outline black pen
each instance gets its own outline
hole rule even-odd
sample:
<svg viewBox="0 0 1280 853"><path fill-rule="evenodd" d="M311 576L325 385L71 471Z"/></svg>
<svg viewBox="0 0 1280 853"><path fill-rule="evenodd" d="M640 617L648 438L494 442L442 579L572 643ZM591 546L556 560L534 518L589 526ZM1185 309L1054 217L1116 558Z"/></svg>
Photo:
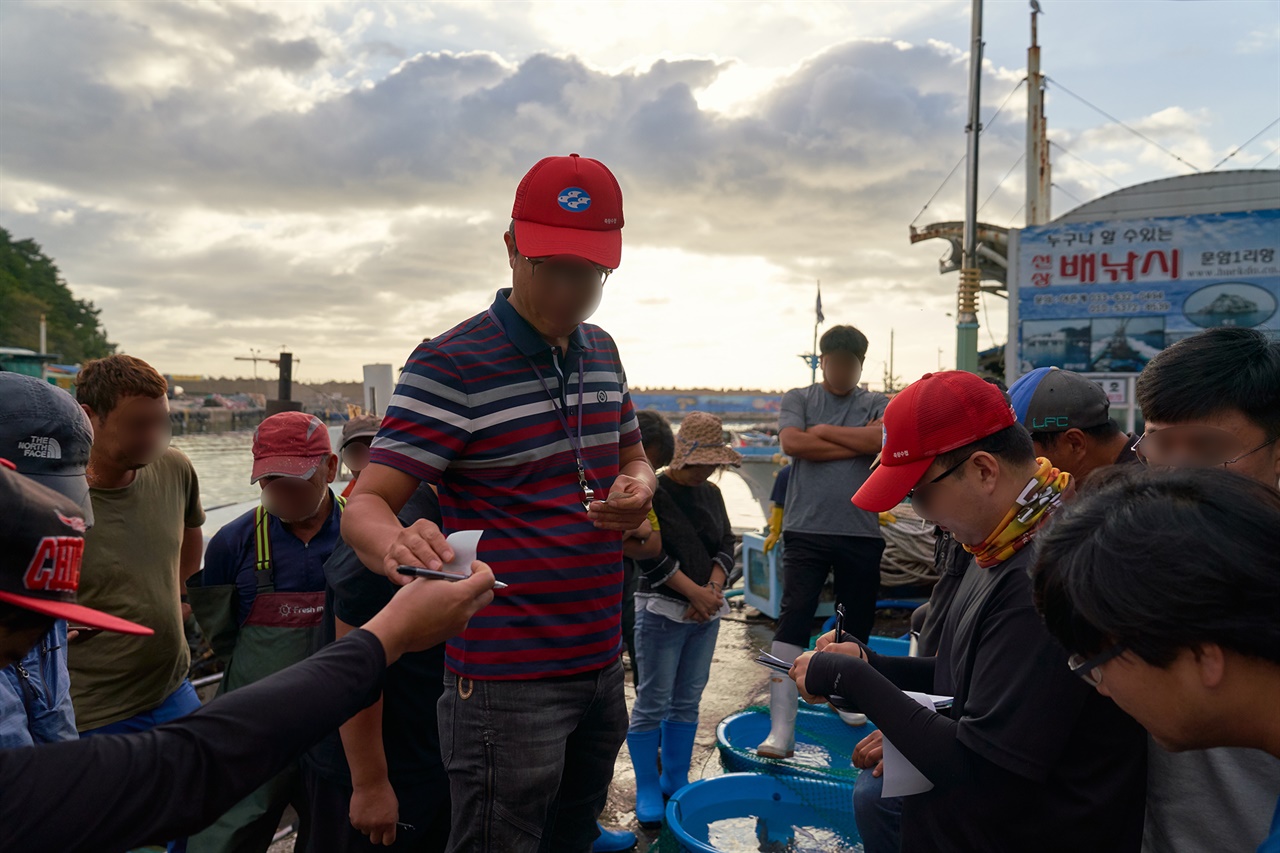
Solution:
<svg viewBox="0 0 1280 853"><path fill-rule="evenodd" d="M466 580L470 576L428 569L421 567L405 566L398 566L397 571L400 575L452 581ZM493 589L507 589L508 585L500 581L495 581Z"/></svg>
<svg viewBox="0 0 1280 853"><path fill-rule="evenodd" d="M845 610L844 605L837 603L835 610L836 617L835 630L835 642L839 643L843 642L843 630L845 615Z"/></svg>

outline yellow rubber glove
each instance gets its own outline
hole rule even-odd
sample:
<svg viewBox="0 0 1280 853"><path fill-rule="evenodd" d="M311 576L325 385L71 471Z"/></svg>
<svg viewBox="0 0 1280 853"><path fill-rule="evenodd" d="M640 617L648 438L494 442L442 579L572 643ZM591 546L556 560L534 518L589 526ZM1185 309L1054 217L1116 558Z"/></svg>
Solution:
<svg viewBox="0 0 1280 853"><path fill-rule="evenodd" d="M767 554L775 547L779 540L782 532L783 512L783 507L774 505L771 511L771 515L769 521L769 533L764 542L764 552Z"/></svg>
<svg viewBox="0 0 1280 853"><path fill-rule="evenodd" d="M897 518L892 512L886 511L878 514L879 522L880 526L887 526L897 523Z"/></svg>

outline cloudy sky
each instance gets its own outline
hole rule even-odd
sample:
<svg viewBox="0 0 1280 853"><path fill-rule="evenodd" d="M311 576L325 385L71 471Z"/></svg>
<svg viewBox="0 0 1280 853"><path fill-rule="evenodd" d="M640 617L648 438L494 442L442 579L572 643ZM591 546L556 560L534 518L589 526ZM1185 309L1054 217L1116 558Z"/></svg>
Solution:
<svg viewBox="0 0 1280 853"><path fill-rule="evenodd" d="M166 372L245 375L232 357L287 346L301 359L300 379L358 378L363 362L402 363L414 344L482 310L509 275L501 242L518 178L541 156L574 151L609 163L623 185L627 222L623 260L594 319L617 337L633 385L787 388L807 381L815 280L821 279L827 321L858 324L873 341L865 375L879 386L891 328L896 330L896 372L907 380L954 360L954 278L937 275L941 243L908 244L908 226L964 151L968 2L394 2L5 2L0 3L0 226L35 239L57 260L76 294L97 302L112 340ZM1191 170L1053 87L1055 80L1206 171L1280 115L1280 2L1040 1L1048 118L1054 149L1054 214L1122 186ZM1000 184L1023 151L1025 92L1019 88L983 138L980 219L999 225L1022 225L1022 166ZM1026 74L1027 2L987 2L984 122ZM1248 145L1220 168L1280 167L1280 124ZM918 222L961 218L963 182L957 174ZM980 345L1005 340L1002 300L988 296Z"/></svg>

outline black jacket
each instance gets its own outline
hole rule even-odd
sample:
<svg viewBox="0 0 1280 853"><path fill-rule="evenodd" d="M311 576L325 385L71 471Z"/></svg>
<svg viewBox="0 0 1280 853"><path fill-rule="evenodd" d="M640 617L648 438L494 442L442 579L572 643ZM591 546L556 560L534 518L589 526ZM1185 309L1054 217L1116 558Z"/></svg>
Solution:
<svg viewBox="0 0 1280 853"><path fill-rule="evenodd" d="M653 500L653 507L659 521L663 552L659 557L638 561L641 573L637 591L638 596L653 593L687 602L687 597L663 585L678 569L699 585L705 585L710 579L714 564L719 565L727 576L733 568L734 537L722 496L717 486L709 482L693 487L681 486L665 475L658 478L658 488Z"/></svg>
<svg viewBox="0 0 1280 853"><path fill-rule="evenodd" d="M237 802L276 774L313 743L379 697L386 663L384 651L376 636L359 629L306 660L251 685L233 691L186 717L142 733L100 736L0 752L0 851L71 853L75 851L119 851L190 834L209 825Z"/></svg>

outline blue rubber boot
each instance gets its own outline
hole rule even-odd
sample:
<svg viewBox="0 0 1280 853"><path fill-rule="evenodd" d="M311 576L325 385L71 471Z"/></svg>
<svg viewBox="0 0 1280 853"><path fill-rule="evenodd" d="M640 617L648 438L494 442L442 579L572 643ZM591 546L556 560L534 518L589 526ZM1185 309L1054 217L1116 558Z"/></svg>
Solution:
<svg viewBox="0 0 1280 853"><path fill-rule="evenodd" d="M642 828L655 828L660 826L663 820L664 806L659 778L658 761L660 730L655 729L647 732L633 732L627 734L627 742L633 765L636 781L636 818Z"/></svg>
<svg viewBox="0 0 1280 853"><path fill-rule="evenodd" d="M618 831L605 829L602 825L597 824L600 835L593 844L592 853L619 853L619 851L628 851L634 848L637 842L635 834L627 831Z"/></svg>
<svg viewBox="0 0 1280 853"><path fill-rule="evenodd" d="M692 751L697 729L697 722L679 722L664 720L661 724L661 770L660 784L663 797L669 797L688 784L688 775L690 768Z"/></svg>

